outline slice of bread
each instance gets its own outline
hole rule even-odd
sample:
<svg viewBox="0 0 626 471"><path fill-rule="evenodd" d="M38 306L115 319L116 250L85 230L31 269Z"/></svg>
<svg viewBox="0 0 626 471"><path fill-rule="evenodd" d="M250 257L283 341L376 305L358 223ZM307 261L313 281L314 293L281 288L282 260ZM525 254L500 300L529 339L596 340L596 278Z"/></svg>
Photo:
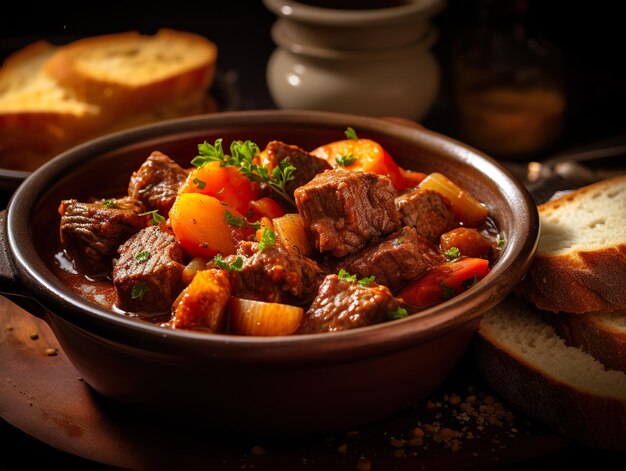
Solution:
<svg viewBox="0 0 626 471"><path fill-rule="evenodd" d="M580 348L590 354L608 368L618 370L626 373L626 312L603 312L577 315L564 314L550 315L548 321L560 336L566 340L567 344Z"/></svg>
<svg viewBox="0 0 626 471"><path fill-rule="evenodd" d="M136 32L121 33L87 38L62 46L55 46L42 41L29 45L6 59L0 69L0 168L32 171L51 158L73 146L92 138L123 129L162 120L217 111L217 105L208 92L214 78L217 53L217 45L202 36L163 28L155 36L142 35Z"/></svg>
<svg viewBox="0 0 626 471"><path fill-rule="evenodd" d="M106 111L120 115L146 112L165 104L187 99L199 91L207 91L214 78L217 50L216 45L203 36L169 29L162 29L153 35L143 35L136 32L117 33L81 39L58 50L45 65L46 72L59 83L72 91L81 99L102 106Z"/></svg>
<svg viewBox="0 0 626 471"><path fill-rule="evenodd" d="M626 174L586 186L538 207L541 220L541 234L536 255L522 285L522 293L540 309L555 312L582 313L605 311L626 311Z"/></svg>
<svg viewBox="0 0 626 471"><path fill-rule="evenodd" d="M64 88L44 73L42 67L56 51L56 47L46 42L42 41L32 44L8 57L0 69L0 167L29 170L40 165L53 155L78 142L109 123L102 119L100 107L77 98L75 94Z"/></svg>
<svg viewBox="0 0 626 471"><path fill-rule="evenodd" d="M511 295L482 317L475 345L475 350L478 367L486 382L513 406L517 407L533 418L555 428L564 435L590 446L626 452L626 374L613 370L608 370L592 356L577 348L567 346L550 325L542 319L541 314L529 303Z"/></svg>

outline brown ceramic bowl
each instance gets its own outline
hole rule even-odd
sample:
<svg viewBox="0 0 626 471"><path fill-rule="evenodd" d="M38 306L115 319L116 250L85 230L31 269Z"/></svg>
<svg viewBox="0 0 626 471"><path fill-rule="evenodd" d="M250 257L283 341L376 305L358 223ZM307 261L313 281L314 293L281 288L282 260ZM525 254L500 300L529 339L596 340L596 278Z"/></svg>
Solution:
<svg viewBox="0 0 626 471"><path fill-rule="evenodd" d="M66 354L86 382L101 395L138 409L170 414L182 420L238 430L272 432L305 432L352 428L391 415L432 392L457 363L475 332L480 315L505 297L524 275L535 252L539 227L537 211L525 189L500 165L473 149L446 136L375 118L322 112L258 111L226 113L164 122L110 135L69 150L36 171L18 188L1 220L0 243L6 256L0 263L0 291L49 323ZM187 167L201 141L251 139L262 147L275 138L308 149L343 137L343 130L351 125L361 136L376 139L404 167L426 172L441 171L485 203L506 241L501 257L487 277L468 291L444 303L404 319L337 333L261 338L200 333L166 329L101 308L72 293L52 273L44 260L45 248L57 238L59 219L57 208L61 199L113 195L124 192L130 175L153 150L161 150Z"/></svg>

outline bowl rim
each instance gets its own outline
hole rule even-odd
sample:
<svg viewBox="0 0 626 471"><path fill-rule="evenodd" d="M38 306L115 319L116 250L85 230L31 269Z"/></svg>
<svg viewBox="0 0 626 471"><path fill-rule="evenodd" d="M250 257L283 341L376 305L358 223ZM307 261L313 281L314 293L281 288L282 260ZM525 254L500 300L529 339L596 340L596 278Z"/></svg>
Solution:
<svg viewBox="0 0 626 471"><path fill-rule="evenodd" d="M473 320L508 295L526 272L537 247L539 235L539 216L529 193L505 168L486 155L456 140L433 131L410 127L379 118L324 111L280 110L255 110L230 112L174 119L122 131L95 139L64 152L33 172L14 193L7 208L6 217L7 244L17 277L29 294L55 316L74 324L84 331L115 343L122 349L132 345L157 351L182 355L190 352L237 361L272 362L337 361L395 351L442 335L449 330ZM123 146L166 135L177 135L209 129L213 126L224 128L243 124L247 127L257 125L298 127L310 125L321 128L340 129L351 126L366 133L383 133L387 138L402 137L416 139L426 147L436 145L438 153L451 153L462 163L471 163L505 193L505 200L518 202L517 207L511 208L520 220L521 227L512 234L507 234L507 243L498 261L484 280L472 289L420 313L398 320L325 335L315 334L271 337L250 337L222 334L210 335L189 330L169 330L148 322L131 318L97 306L73 293L56 278L36 252L29 220L50 182L95 154L99 155Z"/></svg>

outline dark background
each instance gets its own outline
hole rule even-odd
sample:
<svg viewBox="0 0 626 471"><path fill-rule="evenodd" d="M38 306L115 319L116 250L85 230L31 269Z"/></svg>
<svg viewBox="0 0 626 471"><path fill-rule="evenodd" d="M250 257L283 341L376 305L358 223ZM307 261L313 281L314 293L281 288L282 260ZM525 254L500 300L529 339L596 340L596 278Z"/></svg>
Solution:
<svg viewBox="0 0 626 471"><path fill-rule="evenodd" d="M161 26L204 34L219 46L218 69L233 78L240 109L263 109L275 107L265 83L265 65L274 47L270 34L270 27L275 18L259 1L207 1L200 3L177 0L163 5L141 2L83 2L76 4L53 2L12 2L13 13L0 12L0 58L37 39L44 39L61 44L80 37L113 32L135 30L151 35ZM623 63L626 49L626 27L620 14L621 2L600 1L586 2L530 0L528 4L528 23L531 29L543 35L561 51L565 61L568 95L567 127L554 152L582 146L626 133L626 76ZM450 43L460 30L476 21L478 13L477 2L467 0L449 0L445 11L433 20L440 32L440 39L434 49L444 73L440 95L432 111L424 120L425 125L435 130L455 136L450 105L448 75L451 60ZM55 452L0 421L0 446L4 460L0 455L0 469L20 469L24 458L30 465L47 464L65 467L85 464L80 460ZM552 456L541 462L527 463L531 467L543 469L560 465L609 463L616 457L582 449L568 450L567 455Z"/></svg>
<svg viewBox="0 0 626 471"><path fill-rule="evenodd" d="M120 31L137 30L143 33L154 33L160 26L181 29L203 34L219 46L218 69L236 74L240 109L275 108L265 83L265 64L274 47L270 34L270 27L275 18L260 1L228 1L194 2L179 0L161 5L143 2L82 2L78 4L51 2L12 4L15 13L0 15L0 54L5 55L31 40L44 38L60 43L83 36ZM558 148L571 148L625 133L626 75L623 62L626 45L626 30L621 13L621 3L602 0L590 3L548 0L529 0L527 19L530 28L553 43L564 57L568 94L567 128ZM433 50L444 72L439 99L423 123L431 128L454 136L449 98L448 70L451 60L450 43L461 29L475 23L479 12L479 0L448 0L445 10L433 20L440 32L440 38Z"/></svg>

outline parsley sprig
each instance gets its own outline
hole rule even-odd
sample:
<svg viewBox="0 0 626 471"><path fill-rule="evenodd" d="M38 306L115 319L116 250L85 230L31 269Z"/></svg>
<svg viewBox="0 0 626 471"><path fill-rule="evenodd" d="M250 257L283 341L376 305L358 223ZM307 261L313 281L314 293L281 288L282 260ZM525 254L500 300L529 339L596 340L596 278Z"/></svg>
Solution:
<svg viewBox="0 0 626 471"><path fill-rule="evenodd" d="M335 162L339 165L344 166L348 166L357 160L357 158L351 153L346 153L348 154L338 156L335 160Z"/></svg>
<svg viewBox="0 0 626 471"><path fill-rule="evenodd" d="M270 173L268 168L253 162L254 157L260 152L258 145L250 140L242 141L237 140L232 142L230 148L230 155L224 153L222 141L219 137L213 145L205 141L198 145L198 154L190 163L196 167L201 168L211 162L218 162L221 167L237 167L239 172L254 182L267 185L294 207L295 201L285 188L286 183L294 179L296 169L287 159L283 159Z"/></svg>
<svg viewBox="0 0 626 471"><path fill-rule="evenodd" d="M453 246L448 249L444 252L444 255L448 261L454 261L460 258L461 254L459 249L457 247Z"/></svg>
<svg viewBox="0 0 626 471"><path fill-rule="evenodd" d="M258 253L262 252L264 249L275 245L276 240L276 236L275 232L271 229L266 227L264 229L258 245Z"/></svg>
<svg viewBox="0 0 626 471"><path fill-rule="evenodd" d="M257 222L253 223L246 220L245 217L237 217L233 215L227 208L224 212L224 216L227 223L235 227L239 227L248 226L255 230L261 229L261 224Z"/></svg>
<svg viewBox="0 0 626 471"><path fill-rule="evenodd" d="M157 225L165 222L166 218L159 214L158 215L158 210L151 210L153 211L149 211L138 214L138 216L142 216L151 215L150 225Z"/></svg>
<svg viewBox="0 0 626 471"><path fill-rule="evenodd" d="M351 127L347 127L344 133L347 139L359 139L355 130Z"/></svg>
<svg viewBox="0 0 626 471"><path fill-rule="evenodd" d="M337 276L344 281L355 282L362 286L366 286L373 282L376 276L372 276L361 278L359 281L356 274L351 274L342 268L339 271Z"/></svg>
<svg viewBox="0 0 626 471"><path fill-rule="evenodd" d="M239 256L231 263L226 262L221 255L222 254L218 254L214 257L213 262L217 267L225 270L234 271L240 271L243 266L243 259Z"/></svg>
<svg viewBox="0 0 626 471"><path fill-rule="evenodd" d="M386 313L387 315L387 319L390 320L394 320L403 318L408 316L408 311L404 308L400 306L398 306L395 310L391 310Z"/></svg>

